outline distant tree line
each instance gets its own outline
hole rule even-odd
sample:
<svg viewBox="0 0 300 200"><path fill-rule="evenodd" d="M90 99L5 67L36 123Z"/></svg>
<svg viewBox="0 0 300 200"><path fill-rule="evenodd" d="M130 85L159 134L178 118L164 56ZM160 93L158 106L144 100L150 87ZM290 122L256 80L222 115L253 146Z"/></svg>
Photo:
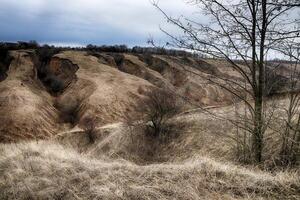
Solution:
<svg viewBox="0 0 300 200"><path fill-rule="evenodd" d="M13 42L0 42L0 49L12 50L29 49L50 49L69 50L86 51L101 52L122 53L145 54L167 55L172 56L182 56L199 57L203 57L200 55L189 52L182 50L173 49L169 49L158 47L145 47L135 46L131 48L126 45L94 45L90 44L85 47L57 47L53 45L41 45L37 42L33 40L32 41L26 42L20 41L12 43Z"/></svg>
<svg viewBox="0 0 300 200"><path fill-rule="evenodd" d="M37 42L33 40L32 41L26 42L22 41L14 42L0 42L0 49L3 50L3 49L10 50L33 49L51 49L68 50L81 50L85 48L79 47L57 47L53 45L47 45L49 44L41 45Z"/></svg>
<svg viewBox="0 0 300 200"><path fill-rule="evenodd" d="M124 53L143 54L153 54L160 55L179 56L195 56L195 54L185 51L181 50L169 49L158 47L145 47L135 46L131 48L125 45L115 45L111 46L103 45L99 46L90 44L86 46L86 50L100 52L109 52Z"/></svg>
<svg viewBox="0 0 300 200"><path fill-rule="evenodd" d="M144 54L153 54L160 55L179 56L188 57L205 58L214 58L203 54L196 53L183 50L173 49L169 49L161 47L147 47L135 46L131 48L124 44L120 45L95 45L89 44L85 47L59 47L52 45L45 44L41 45L34 40L26 42L22 41L14 42L0 42L0 53L5 52L10 50L31 49L37 49L45 51L50 49L54 49L62 51L67 50L85 51L100 52L121 53ZM287 60L275 58L270 60L269 59L269 64L276 63L287 64L292 62ZM245 61L241 60L235 60L236 63L245 64Z"/></svg>

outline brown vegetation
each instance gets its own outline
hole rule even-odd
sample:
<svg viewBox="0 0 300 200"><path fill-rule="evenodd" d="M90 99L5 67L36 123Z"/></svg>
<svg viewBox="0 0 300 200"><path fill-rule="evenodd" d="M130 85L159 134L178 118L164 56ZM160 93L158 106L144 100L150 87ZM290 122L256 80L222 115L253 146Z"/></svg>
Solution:
<svg viewBox="0 0 300 200"><path fill-rule="evenodd" d="M184 126L182 124L181 128L178 124L176 127L172 121L174 116L182 111L182 105L180 101L178 96L172 92L165 89L153 89L142 92L145 97L138 101L136 105L137 116L141 116L141 118L135 117L134 118L129 116L127 118L127 123L130 125L138 124L142 123L142 125L146 124L145 133L146 134L152 137L157 138L164 140L177 135L178 132L183 131Z"/></svg>
<svg viewBox="0 0 300 200"><path fill-rule="evenodd" d="M266 131L267 142L262 157L261 169L273 169L273 173L252 168L251 164L240 168L236 154L236 144L242 140L236 140L236 127L224 119L215 116L234 117L233 106L222 107L231 97L215 85L205 81L209 75L230 74L230 78L235 79L232 74L225 69L226 61L214 60L196 61L192 58L173 57L152 55L144 59L140 56L121 54L121 62L128 60L127 64L133 63L138 70L144 69L154 74L173 88L160 90L143 76L122 72L113 65L108 64L115 59L109 54L97 55L74 51L61 52L51 56L48 67L59 80L65 81L64 73L76 78L55 96L49 94L34 72L35 68L29 56L32 51L15 51L7 79L0 83L0 111L1 120L6 124L0 124L1 142L12 142L27 139L37 139L52 138L48 141L23 142L19 144L0 144L0 198L13 198L18 199L35 198L90 199L94 198L117 199L239 199L297 199L299 195L299 172L295 168L282 172L275 171L280 167L277 161L272 168L274 159L280 157L280 146L287 147L295 152L295 144L288 138L285 144L278 143L279 133ZM201 109L185 110L193 108L192 104L183 108L180 96L188 89L191 96L187 96L189 101L198 98L200 104L214 107L203 113ZM297 132L297 124L293 122L279 124L292 126L289 132L284 132L292 139ZM119 123L128 115L128 124ZM240 114L244 113L243 104L239 104ZM278 130L274 120L270 126ZM278 116L283 116L282 112L276 111ZM192 72L184 73L187 68ZM197 76L193 73L199 73L202 77ZM239 129L240 136L244 133ZM198 91L201 85L203 90Z"/></svg>
<svg viewBox="0 0 300 200"><path fill-rule="evenodd" d="M87 117L83 119L82 126L84 131L88 136L90 143L94 143L96 139L96 133L97 123L95 118L91 117Z"/></svg>

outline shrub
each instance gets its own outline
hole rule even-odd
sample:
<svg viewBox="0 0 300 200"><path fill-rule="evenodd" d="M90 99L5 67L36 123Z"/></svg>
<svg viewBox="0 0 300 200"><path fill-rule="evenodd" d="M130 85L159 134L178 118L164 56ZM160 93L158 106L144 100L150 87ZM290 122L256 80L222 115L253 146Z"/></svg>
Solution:
<svg viewBox="0 0 300 200"><path fill-rule="evenodd" d="M44 65L48 63L54 55L59 53L61 51L60 49L48 47L46 46L47 47L42 47L36 50L36 53L38 57L40 62L41 62L41 65Z"/></svg>
<svg viewBox="0 0 300 200"><path fill-rule="evenodd" d="M119 67L123 64L124 60L124 55L118 54L113 53L115 54L110 54L114 59L115 62L118 67Z"/></svg>
<svg viewBox="0 0 300 200"><path fill-rule="evenodd" d="M83 119L83 121L82 126L84 131L87 135L89 139L90 144L91 143L94 143L96 139L96 128L97 122L96 124L96 119L92 117L87 117Z"/></svg>
<svg viewBox="0 0 300 200"><path fill-rule="evenodd" d="M175 126L170 120L170 119L181 111L181 105L178 100L178 98L175 94L170 91L159 89L155 89L153 90L149 90L144 92L145 98L141 100L137 103L137 108L138 114L142 117L142 121L146 124L146 133L153 137L166 138L177 132L178 127Z"/></svg>

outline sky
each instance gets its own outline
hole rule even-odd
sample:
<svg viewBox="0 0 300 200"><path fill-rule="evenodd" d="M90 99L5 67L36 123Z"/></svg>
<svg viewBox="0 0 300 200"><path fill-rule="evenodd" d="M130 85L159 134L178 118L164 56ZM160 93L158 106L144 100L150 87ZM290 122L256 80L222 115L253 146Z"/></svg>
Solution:
<svg viewBox="0 0 300 200"><path fill-rule="evenodd" d="M150 0L0 0L0 41L24 41L35 40L40 43L55 44L61 46L65 45L76 46L91 44L102 45L125 44L129 46L139 45L146 46L147 39L153 37L156 42L161 43L166 42L167 38L160 30L159 27L170 28L171 32L176 30L168 26L161 13L151 5ZM176 17L181 15L188 16L193 16L197 15L197 9L193 6L186 3L187 0L159 0L159 6L172 16Z"/></svg>

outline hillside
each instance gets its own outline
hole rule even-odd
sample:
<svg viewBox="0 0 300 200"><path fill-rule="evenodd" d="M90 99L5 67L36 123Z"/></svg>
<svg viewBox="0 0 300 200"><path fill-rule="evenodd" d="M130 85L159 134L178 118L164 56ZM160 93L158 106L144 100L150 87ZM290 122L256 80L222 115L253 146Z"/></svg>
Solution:
<svg viewBox="0 0 300 200"><path fill-rule="evenodd" d="M61 51L43 59L33 50L18 50L9 52L12 57L6 70L1 70L0 99L0 199L300 199L300 173L298 169L282 171L263 171L273 164L267 153L265 167L240 166L235 158L235 143L232 139L237 127L200 109L199 106L207 108L209 112L223 116L233 116L237 109L243 109L242 104L232 105L234 99L232 95L208 81L209 77L219 76L238 81L242 81L238 73L230 68L228 63L221 60L201 59L185 56L171 56L165 55L75 51ZM184 122L188 126L179 135L162 142L145 135L140 127L129 127L126 120L129 116L139 116L137 102L144 98L147 90L164 87L186 100L183 112L171 119L171 123L177 124ZM95 141L91 143L88 135L82 128L86 119L91 117L96 119ZM272 140L270 150L276 151L276 138L269 133L268 138ZM275 100L284 105L288 101L281 95ZM283 72L289 73L287 65ZM279 112L275 115L283 115Z"/></svg>
<svg viewBox="0 0 300 200"><path fill-rule="evenodd" d="M49 74L46 80L40 78L38 66L34 65L34 52L21 50L12 52L13 59L6 74L7 78L0 83L1 110L0 115L3 122L0 126L0 141L5 142L15 141L21 138L49 138L67 127L73 127L80 124L86 116L95 116L100 124L123 121L124 113L134 115L135 101L141 97L147 88L156 87L165 87L181 96L187 97L193 104L204 106L218 106L230 103L231 95L223 91L218 86L209 83L206 79L194 74L200 73L202 77L210 74L223 73L215 66L203 61L197 61L189 58L185 60L167 56L162 56L119 54L99 54L95 56L89 55L85 52L73 51L66 51L55 55L45 67ZM57 89L58 94L49 93L49 88L57 87L58 81L62 82L62 86ZM76 107L76 113L72 113Z"/></svg>

